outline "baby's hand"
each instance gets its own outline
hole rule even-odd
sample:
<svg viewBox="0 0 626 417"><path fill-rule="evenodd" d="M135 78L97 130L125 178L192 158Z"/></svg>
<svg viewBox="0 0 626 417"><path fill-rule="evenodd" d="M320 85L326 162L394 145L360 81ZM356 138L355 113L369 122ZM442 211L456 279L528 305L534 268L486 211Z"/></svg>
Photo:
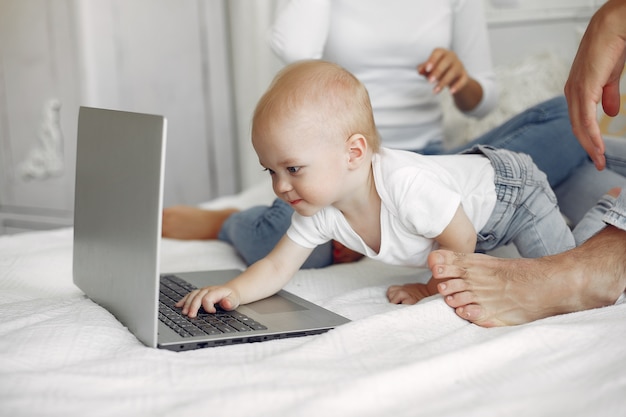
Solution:
<svg viewBox="0 0 626 417"><path fill-rule="evenodd" d="M458 57L453 51L441 48L436 48L426 62L418 65L417 70L419 74L425 76L430 83L437 83L433 91L438 94L443 88L448 87L453 95L468 83L469 78L463 64Z"/></svg>
<svg viewBox="0 0 626 417"><path fill-rule="evenodd" d="M387 291L387 297L390 302L396 304L415 304L422 299L430 296L436 294L436 289L434 292L430 285L419 283L412 283L410 284L398 285L390 286Z"/></svg>
<svg viewBox="0 0 626 417"><path fill-rule="evenodd" d="M219 304L224 310L232 310L239 307L240 299L236 291L228 287L222 286L208 286L192 291L176 303L176 307L182 308L182 313L192 318L196 317L198 311L201 306L209 313L216 313L215 304Z"/></svg>

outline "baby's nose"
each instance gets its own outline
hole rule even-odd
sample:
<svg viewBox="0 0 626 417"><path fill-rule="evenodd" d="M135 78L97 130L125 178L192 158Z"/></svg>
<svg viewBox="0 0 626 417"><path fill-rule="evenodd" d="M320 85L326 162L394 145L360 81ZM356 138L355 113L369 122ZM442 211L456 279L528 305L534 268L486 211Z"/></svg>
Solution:
<svg viewBox="0 0 626 417"><path fill-rule="evenodd" d="M283 193L287 192L291 190L291 185L289 181L285 179L277 178L274 185L274 190L275 188L276 193Z"/></svg>

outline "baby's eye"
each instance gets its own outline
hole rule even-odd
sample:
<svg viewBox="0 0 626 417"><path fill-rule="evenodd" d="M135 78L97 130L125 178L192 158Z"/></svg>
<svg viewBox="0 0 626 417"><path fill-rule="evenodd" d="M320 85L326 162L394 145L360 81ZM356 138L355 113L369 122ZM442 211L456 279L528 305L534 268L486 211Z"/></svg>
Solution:
<svg viewBox="0 0 626 417"><path fill-rule="evenodd" d="M262 171L269 172L270 175L273 175L275 172L272 170L268 168L266 168Z"/></svg>
<svg viewBox="0 0 626 417"><path fill-rule="evenodd" d="M287 171L292 174L294 174L298 172L301 168L302 167L296 166L294 167L287 167Z"/></svg>

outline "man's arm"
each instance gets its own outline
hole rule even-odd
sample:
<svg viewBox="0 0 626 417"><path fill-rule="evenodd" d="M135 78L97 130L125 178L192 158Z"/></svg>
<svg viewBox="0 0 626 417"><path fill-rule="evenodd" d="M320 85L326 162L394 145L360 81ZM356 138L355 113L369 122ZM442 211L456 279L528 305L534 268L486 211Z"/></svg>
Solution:
<svg viewBox="0 0 626 417"><path fill-rule="evenodd" d="M626 58L626 0L609 0L594 14L582 39L565 86L565 90L573 131L583 147L591 157L599 170L603 170L606 164L604 153L604 144L597 120L597 104L601 101L605 112L610 116L614 116L619 112L620 104L619 82Z"/></svg>

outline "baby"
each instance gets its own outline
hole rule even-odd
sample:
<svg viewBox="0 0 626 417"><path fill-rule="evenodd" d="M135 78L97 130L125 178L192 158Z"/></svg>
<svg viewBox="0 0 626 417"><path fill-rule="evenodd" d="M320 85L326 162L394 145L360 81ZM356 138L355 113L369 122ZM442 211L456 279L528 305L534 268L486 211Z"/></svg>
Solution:
<svg viewBox="0 0 626 417"><path fill-rule="evenodd" d="M381 147L367 91L361 82L340 66L324 61L312 60L293 63L280 71L255 108L252 124L252 143L262 166L271 175L274 193L295 208L291 227L271 252L224 286L201 288L190 293L176 304L186 314L194 318L201 305L207 312L215 312L215 303L227 310L275 294L290 280L316 246L333 239L353 250L386 263L419 267L427 266L427 256L433 250L439 248L465 253L490 250L513 241L523 257L537 257L564 251L575 246L575 238L562 217L545 176L526 155L485 147L478 147L463 155L429 156ZM441 280L431 279L428 283L391 287L387 294L390 301L412 303L436 293Z"/></svg>

